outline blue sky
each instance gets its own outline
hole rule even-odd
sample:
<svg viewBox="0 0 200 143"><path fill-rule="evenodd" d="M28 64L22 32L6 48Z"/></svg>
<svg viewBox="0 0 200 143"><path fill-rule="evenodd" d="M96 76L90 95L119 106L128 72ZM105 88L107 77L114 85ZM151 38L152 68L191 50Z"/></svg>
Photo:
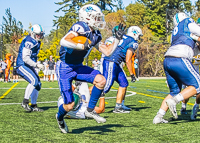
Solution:
<svg viewBox="0 0 200 143"><path fill-rule="evenodd" d="M12 16L16 18L17 20L21 21L24 27L24 29L28 29L29 25L29 23L36 24L40 24L44 27L46 35L47 34L49 34L51 29L55 28L56 27L52 27L53 23L54 15L60 16L58 15L63 15L63 13L55 13L56 10L60 8L61 7L57 5L53 2L60 2L63 0L0 0L0 25L2 24L3 16L7 16L5 14L5 9L10 8ZM133 4L135 0L124 0L123 2L124 6L126 6L132 2ZM193 5L196 0L192 0Z"/></svg>

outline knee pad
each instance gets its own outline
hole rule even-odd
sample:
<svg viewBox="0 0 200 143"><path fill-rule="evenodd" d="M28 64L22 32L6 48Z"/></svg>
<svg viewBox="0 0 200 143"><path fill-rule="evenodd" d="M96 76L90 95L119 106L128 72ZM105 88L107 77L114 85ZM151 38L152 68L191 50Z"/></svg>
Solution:
<svg viewBox="0 0 200 143"><path fill-rule="evenodd" d="M39 91L40 91L41 87L41 82L39 82L35 87L36 90Z"/></svg>

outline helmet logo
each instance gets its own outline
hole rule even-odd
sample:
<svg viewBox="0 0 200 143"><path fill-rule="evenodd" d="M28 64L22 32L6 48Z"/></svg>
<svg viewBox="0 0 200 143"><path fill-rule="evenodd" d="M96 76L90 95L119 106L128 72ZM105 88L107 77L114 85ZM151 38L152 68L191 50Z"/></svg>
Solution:
<svg viewBox="0 0 200 143"><path fill-rule="evenodd" d="M97 11L93 9L94 8L90 6L86 8L85 11L88 12Z"/></svg>

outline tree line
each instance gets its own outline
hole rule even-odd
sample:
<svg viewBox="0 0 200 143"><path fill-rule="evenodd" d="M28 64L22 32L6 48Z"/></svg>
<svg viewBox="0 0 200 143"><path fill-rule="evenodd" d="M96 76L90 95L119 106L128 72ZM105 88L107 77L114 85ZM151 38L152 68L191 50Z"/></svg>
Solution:
<svg viewBox="0 0 200 143"><path fill-rule="evenodd" d="M99 6L102 10L105 15L106 26L104 30L100 30L102 34L103 41L112 35L112 28L120 23L124 23L128 27L136 25L140 27L143 32L143 36L139 42L139 48L137 54L139 61L140 76L164 76L163 63L164 58L164 54L170 45L170 39L171 31L173 28L173 16L178 12L185 12L190 16L196 21L200 15L200 0L197 1L193 7L190 0L183 0L139 0L134 3L130 2L128 6L124 7L122 0L61 0L61 2L54 3L60 6L60 8L54 12L58 13L62 11L65 14L62 16L56 16L52 23L57 29L51 30L50 34L45 36L44 40L42 42L41 49L38 55L39 61L44 61L45 59L49 59L50 55L53 55L54 59L57 60L59 59L59 50L60 46L59 44L60 40L68 31L74 23L78 21L78 11L83 5L91 3ZM14 45L20 44L24 36L28 34L27 30L23 30L22 22L18 21L14 18L12 16L10 9L6 9L6 17L3 17L4 39L4 49L3 53L9 52L13 52L13 54L16 54L18 49ZM99 60L102 54L93 48L88 58L84 61L85 65L87 62L90 67L92 64L91 62L96 56ZM127 68L124 69L128 76L129 76ZM8 49L8 45L10 46Z"/></svg>

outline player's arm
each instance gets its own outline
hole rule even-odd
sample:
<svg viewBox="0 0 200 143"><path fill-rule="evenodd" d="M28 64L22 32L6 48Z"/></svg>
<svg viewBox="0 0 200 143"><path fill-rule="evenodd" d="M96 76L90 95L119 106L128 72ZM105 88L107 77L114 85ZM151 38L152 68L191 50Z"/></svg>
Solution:
<svg viewBox="0 0 200 143"><path fill-rule="evenodd" d="M128 70L131 76L132 75L133 75L132 61L132 57L134 53L133 52L132 50L128 49L126 55L126 63Z"/></svg>
<svg viewBox="0 0 200 143"><path fill-rule="evenodd" d="M62 46L69 48L83 50L87 48L88 45L89 47L89 43L86 42L85 44L82 44L74 42L72 39L78 36L78 33L85 33L84 28L81 26L77 24L73 25L71 29L73 29L69 32L61 39L60 44Z"/></svg>
<svg viewBox="0 0 200 143"><path fill-rule="evenodd" d="M119 40L115 38L114 42L110 45L108 45L101 43L99 45L99 51L103 53L104 55L109 56L112 54L117 47L119 42Z"/></svg>
<svg viewBox="0 0 200 143"><path fill-rule="evenodd" d="M32 52L31 48L32 48L36 45L32 45L34 44L30 42L26 42L25 45L24 49L23 47L22 56L22 60L27 64L33 67L39 67L37 68L42 69L45 67L41 64L38 64L31 59L31 56Z"/></svg>

